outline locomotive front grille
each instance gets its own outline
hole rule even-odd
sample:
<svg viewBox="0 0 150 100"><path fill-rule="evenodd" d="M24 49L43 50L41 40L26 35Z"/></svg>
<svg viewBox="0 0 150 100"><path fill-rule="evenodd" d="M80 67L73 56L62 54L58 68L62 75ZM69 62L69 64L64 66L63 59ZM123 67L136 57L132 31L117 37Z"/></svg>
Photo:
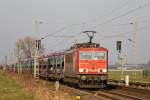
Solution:
<svg viewBox="0 0 150 100"><path fill-rule="evenodd" d="M82 88L102 88L107 85L107 77L106 79L107 75L105 74L101 74L103 75L80 75L79 87Z"/></svg>
<svg viewBox="0 0 150 100"><path fill-rule="evenodd" d="M81 75L80 78L80 83L83 84L87 84L96 85L101 84L102 81L107 80L106 75L99 76L95 75Z"/></svg>

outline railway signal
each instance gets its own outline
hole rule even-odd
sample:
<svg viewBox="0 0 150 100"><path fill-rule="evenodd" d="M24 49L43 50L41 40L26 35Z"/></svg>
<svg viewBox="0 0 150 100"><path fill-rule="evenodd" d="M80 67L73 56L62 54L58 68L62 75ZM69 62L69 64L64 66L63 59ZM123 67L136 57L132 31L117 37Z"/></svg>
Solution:
<svg viewBox="0 0 150 100"><path fill-rule="evenodd" d="M117 41L117 49L118 53L121 53L121 47L122 41Z"/></svg>
<svg viewBox="0 0 150 100"><path fill-rule="evenodd" d="M39 50L41 49L41 40L36 40L36 49Z"/></svg>
<svg viewBox="0 0 150 100"><path fill-rule="evenodd" d="M118 58L119 63L120 61L121 67L121 80L124 80L123 69L123 62L124 58L121 52L122 42L123 41L117 41L116 44L117 42L117 46Z"/></svg>

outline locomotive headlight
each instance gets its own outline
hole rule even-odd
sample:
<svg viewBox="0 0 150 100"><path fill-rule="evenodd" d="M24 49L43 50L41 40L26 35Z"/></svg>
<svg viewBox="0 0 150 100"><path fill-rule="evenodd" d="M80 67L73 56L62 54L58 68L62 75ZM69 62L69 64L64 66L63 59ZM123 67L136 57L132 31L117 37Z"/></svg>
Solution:
<svg viewBox="0 0 150 100"><path fill-rule="evenodd" d="M80 67L79 72L88 72L88 69L82 68L81 69Z"/></svg>
<svg viewBox="0 0 150 100"><path fill-rule="evenodd" d="M107 69L102 69L102 72L107 72Z"/></svg>
<svg viewBox="0 0 150 100"><path fill-rule="evenodd" d="M107 72L107 69L98 69L99 74L101 72L105 72L103 73Z"/></svg>
<svg viewBox="0 0 150 100"><path fill-rule="evenodd" d="M102 73L102 69L98 69L99 74L101 71Z"/></svg>
<svg viewBox="0 0 150 100"><path fill-rule="evenodd" d="M86 76L82 75L84 76L81 76L81 80L86 80Z"/></svg>

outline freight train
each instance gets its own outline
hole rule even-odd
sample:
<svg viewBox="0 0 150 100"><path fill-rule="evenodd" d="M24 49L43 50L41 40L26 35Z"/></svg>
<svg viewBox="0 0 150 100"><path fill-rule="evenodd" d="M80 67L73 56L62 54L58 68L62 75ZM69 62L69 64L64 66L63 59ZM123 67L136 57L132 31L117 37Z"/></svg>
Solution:
<svg viewBox="0 0 150 100"><path fill-rule="evenodd" d="M74 84L80 88L102 88L107 86L108 72L108 49L100 46L98 43L95 43L91 42L92 37L91 39L90 37L90 42L84 43L77 43L70 47L69 49L62 52L52 52L46 55L42 55L38 60L39 72L39 77L41 77L52 80L56 80L71 84ZM23 68L24 73L28 72L29 71L33 73L34 67L34 59L29 59L31 60L26 60L24 63L24 67L22 66L24 69Z"/></svg>
<svg viewBox="0 0 150 100"><path fill-rule="evenodd" d="M43 55L43 56L39 61L39 76L42 77L48 78L54 80L59 80L68 83L72 84L76 84L79 88L102 88L106 86L107 85L108 71L108 50L105 48L98 46L100 45L95 43L91 43L87 42L89 43L82 43L73 45L70 49L63 52L59 52L51 53L47 55Z"/></svg>

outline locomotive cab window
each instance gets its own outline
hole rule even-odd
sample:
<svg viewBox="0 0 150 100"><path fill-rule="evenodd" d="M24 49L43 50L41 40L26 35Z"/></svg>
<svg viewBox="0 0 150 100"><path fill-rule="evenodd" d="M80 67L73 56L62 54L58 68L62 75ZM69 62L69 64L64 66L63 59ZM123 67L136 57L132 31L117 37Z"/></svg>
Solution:
<svg viewBox="0 0 150 100"><path fill-rule="evenodd" d="M105 58L105 52L95 52L93 57L95 58L93 59L100 60L104 60Z"/></svg>
<svg viewBox="0 0 150 100"><path fill-rule="evenodd" d="M105 52L89 52L83 51L85 52L81 51L80 54L80 60L105 60L106 59L106 55Z"/></svg>

